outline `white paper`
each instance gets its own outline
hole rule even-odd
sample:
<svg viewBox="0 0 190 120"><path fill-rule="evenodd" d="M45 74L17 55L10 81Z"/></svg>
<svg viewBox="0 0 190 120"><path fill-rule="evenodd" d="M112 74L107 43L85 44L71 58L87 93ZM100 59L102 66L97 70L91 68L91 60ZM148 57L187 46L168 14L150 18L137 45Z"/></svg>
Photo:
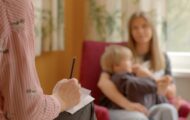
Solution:
<svg viewBox="0 0 190 120"><path fill-rule="evenodd" d="M78 104L72 108L67 110L67 112L71 113L72 114L73 114L88 104L94 100L94 99L90 94L91 91L85 88L81 88L80 92L81 94L81 96L79 104Z"/></svg>

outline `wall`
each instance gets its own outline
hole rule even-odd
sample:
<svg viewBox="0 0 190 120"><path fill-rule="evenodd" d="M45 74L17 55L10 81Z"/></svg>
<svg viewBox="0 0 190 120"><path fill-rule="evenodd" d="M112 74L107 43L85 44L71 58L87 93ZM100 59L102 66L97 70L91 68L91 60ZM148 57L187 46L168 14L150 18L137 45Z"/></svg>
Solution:
<svg viewBox="0 0 190 120"><path fill-rule="evenodd" d="M84 39L84 4L85 0L65 0L64 6L65 11L64 15L65 23L65 50L61 52L54 52L44 53L40 56L36 58L36 65L40 80L42 87L43 88L45 93L51 93L53 87L57 81L63 78L68 78L69 74L71 61L73 56L76 56L77 59L74 76L78 78L79 76L79 71L81 51L82 43Z"/></svg>
<svg viewBox="0 0 190 120"><path fill-rule="evenodd" d="M189 95L190 87L189 89L190 81L190 77L186 78L188 77L175 77L175 80L177 88L177 94L183 98L184 98L189 101L190 101L190 93Z"/></svg>

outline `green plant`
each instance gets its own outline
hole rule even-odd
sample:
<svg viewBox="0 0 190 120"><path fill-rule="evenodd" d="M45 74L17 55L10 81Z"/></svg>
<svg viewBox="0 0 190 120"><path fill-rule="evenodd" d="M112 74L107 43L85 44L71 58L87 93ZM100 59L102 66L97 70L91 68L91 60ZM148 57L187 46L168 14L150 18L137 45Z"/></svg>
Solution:
<svg viewBox="0 0 190 120"><path fill-rule="evenodd" d="M138 4L140 0L133 0L131 1L135 4Z"/></svg>
<svg viewBox="0 0 190 120"><path fill-rule="evenodd" d="M112 35L114 31L120 32L120 31L119 27L117 23L118 19L120 20L121 19L120 12L119 10L115 10L113 13L109 13L106 9L107 8L103 5L97 5L96 1L95 0L91 0L89 1L90 5L89 3L90 9L90 15L95 25L96 30L99 36L99 38L101 41L105 41L107 36L108 36Z"/></svg>

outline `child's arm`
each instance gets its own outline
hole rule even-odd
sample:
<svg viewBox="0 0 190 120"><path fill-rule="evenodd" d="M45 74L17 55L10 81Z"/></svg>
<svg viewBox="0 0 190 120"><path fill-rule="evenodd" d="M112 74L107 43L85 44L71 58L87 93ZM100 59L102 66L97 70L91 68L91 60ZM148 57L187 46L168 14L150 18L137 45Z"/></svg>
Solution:
<svg viewBox="0 0 190 120"><path fill-rule="evenodd" d="M137 75L135 76L142 77L149 77L152 79L150 80L155 80L157 84L158 92L159 94L166 95L167 99L168 98L174 97L176 93L176 89L175 84L171 84L172 79L171 76L167 75L163 76L164 77L158 78L154 77L153 73L147 69L140 66L140 65L137 64L133 66L133 72Z"/></svg>
<svg viewBox="0 0 190 120"><path fill-rule="evenodd" d="M127 89L132 92L140 95L144 95L152 93L157 93L157 85L156 81L148 77L134 77L136 76L132 77L126 78L128 83L126 84L128 84Z"/></svg>
<svg viewBox="0 0 190 120"><path fill-rule="evenodd" d="M145 95L151 93L158 93L162 95L165 95L168 87L171 83L171 79L172 80L170 76L165 76L161 78L157 79L154 79L150 77L142 77L132 76L124 74L123 75L119 74L117 76L117 74L113 76L112 75L112 80L116 82L116 84L118 83L122 83L120 82L125 81L124 83L126 84L125 87L126 85L126 90L129 92L130 91L140 96L141 95Z"/></svg>

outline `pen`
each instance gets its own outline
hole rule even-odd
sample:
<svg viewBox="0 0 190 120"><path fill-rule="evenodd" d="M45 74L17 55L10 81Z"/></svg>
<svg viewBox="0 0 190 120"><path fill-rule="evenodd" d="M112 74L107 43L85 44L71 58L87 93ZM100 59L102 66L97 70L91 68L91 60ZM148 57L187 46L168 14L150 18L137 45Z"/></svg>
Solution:
<svg viewBox="0 0 190 120"><path fill-rule="evenodd" d="M73 76L74 67L76 59L74 56L72 60L70 75L69 78L71 79Z"/></svg>

